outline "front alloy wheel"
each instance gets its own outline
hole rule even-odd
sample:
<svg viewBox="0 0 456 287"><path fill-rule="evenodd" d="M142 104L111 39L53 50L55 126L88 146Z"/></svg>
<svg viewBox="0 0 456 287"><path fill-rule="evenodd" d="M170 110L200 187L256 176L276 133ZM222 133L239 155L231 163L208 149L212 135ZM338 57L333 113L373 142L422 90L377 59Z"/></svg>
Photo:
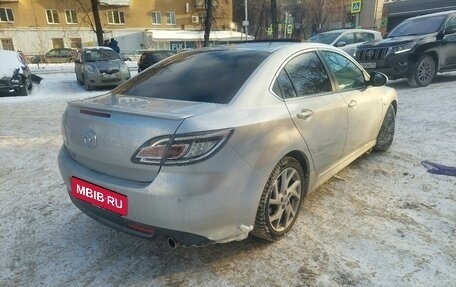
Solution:
<svg viewBox="0 0 456 287"><path fill-rule="evenodd" d="M258 207L255 226L252 232L253 235L270 241L275 241L281 238L290 230L297 218L300 208L301 200L303 196L305 183L302 169L298 161L291 157L284 157L276 166L270 176L264 190Z"/></svg>
<svg viewBox="0 0 456 287"><path fill-rule="evenodd" d="M433 80L436 73L436 64L434 60L430 55L424 55L419 58L414 73L408 78L408 82L411 87L423 87L429 85Z"/></svg>

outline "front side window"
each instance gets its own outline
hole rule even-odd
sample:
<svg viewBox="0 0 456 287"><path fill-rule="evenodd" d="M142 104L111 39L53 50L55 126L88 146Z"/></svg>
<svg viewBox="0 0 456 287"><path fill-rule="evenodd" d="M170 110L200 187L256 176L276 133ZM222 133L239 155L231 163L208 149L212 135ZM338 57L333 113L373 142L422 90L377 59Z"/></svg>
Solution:
<svg viewBox="0 0 456 287"><path fill-rule="evenodd" d="M334 52L322 51L323 58L329 66L329 68L334 75L338 84L339 90L346 90L362 88L366 86L364 75L361 69L356 66L352 61L346 58L346 57Z"/></svg>
<svg viewBox="0 0 456 287"><path fill-rule="evenodd" d="M119 86L112 91L117 97L128 96L199 102L226 104L230 102L245 82L270 53L262 51L242 51L224 50L202 51L195 50L179 53L163 60L141 73L124 84Z"/></svg>
<svg viewBox="0 0 456 287"><path fill-rule="evenodd" d="M355 42L355 40L354 33L348 33L346 34L340 38L339 42L345 42L346 44L347 45L356 43Z"/></svg>
<svg viewBox="0 0 456 287"><path fill-rule="evenodd" d="M445 26L445 30L447 31L451 29L454 30L456 29L456 16L454 16L450 19L449 19Z"/></svg>
<svg viewBox="0 0 456 287"><path fill-rule="evenodd" d="M55 9L46 9L46 14L48 23L51 24L55 24L60 23L59 19L59 15L57 10Z"/></svg>
<svg viewBox="0 0 456 287"><path fill-rule="evenodd" d="M14 22L14 18L13 11L11 8L0 8L0 22Z"/></svg>
<svg viewBox="0 0 456 287"><path fill-rule="evenodd" d="M125 24L125 17L124 12L116 10L111 10L113 11L108 11L108 23L111 24Z"/></svg>
<svg viewBox="0 0 456 287"><path fill-rule="evenodd" d="M76 24L78 23L77 14L76 10L72 10L67 10L65 11L66 21L69 24Z"/></svg>
<svg viewBox="0 0 456 287"><path fill-rule="evenodd" d="M174 25L176 24L175 13L176 12L167 12L167 24L170 25Z"/></svg>
<svg viewBox="0 0 456 287"><path fill-rule="evenodd" d="M156 25L160 25L161 23L161 13L159 12L152 12L152 24Z"/></svg>
<svg viewBox="0 0 456 287"><path fill-rule="evenodd" d="M296 91L298 97L313 95L321 93L332 92L332 87L331 82L325 69L321 61L315 52L309 52L298 56L291 60L285 67L285 69L291 80Z"/></svg>

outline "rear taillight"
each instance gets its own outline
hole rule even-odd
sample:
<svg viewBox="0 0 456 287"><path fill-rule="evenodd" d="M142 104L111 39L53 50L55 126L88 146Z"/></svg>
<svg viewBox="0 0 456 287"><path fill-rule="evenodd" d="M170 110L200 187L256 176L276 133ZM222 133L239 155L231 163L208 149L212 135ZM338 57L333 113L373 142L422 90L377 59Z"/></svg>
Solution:
<svg viewBox="0 0 456 287"><path fill-rule="evenodd" d="M226 129L214 131L193 133L189 134L181 134L151 139L141 146L133 156L132 161L136 163L145 164L159 164L163 163L165 165L183 165L201 161L211 156L217 152L229 138L232 133L233 129Z"/></svg>

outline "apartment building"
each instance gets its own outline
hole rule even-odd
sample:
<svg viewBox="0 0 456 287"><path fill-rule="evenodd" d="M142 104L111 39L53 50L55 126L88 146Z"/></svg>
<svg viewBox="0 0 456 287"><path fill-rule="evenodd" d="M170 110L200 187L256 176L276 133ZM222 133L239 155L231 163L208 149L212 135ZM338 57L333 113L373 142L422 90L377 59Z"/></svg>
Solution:
<svg viewBox="0 0 456 287"><path fill-rule="evenodd" d="M193 48L201 46L204 34L205 0L99 0L99 12L105 39L114 38L118 41L122 52L130 52L140 49L177 49ZM42 53L53 48L68 47L77 48L97 45L91 4L91 0L0 0L0 49L15 50L21 49L27 55ZM211 32L211 41L220 41L241 40L242 34L233 30L232 15L232 0L212 0L214 5L214 19Z"/></svg>

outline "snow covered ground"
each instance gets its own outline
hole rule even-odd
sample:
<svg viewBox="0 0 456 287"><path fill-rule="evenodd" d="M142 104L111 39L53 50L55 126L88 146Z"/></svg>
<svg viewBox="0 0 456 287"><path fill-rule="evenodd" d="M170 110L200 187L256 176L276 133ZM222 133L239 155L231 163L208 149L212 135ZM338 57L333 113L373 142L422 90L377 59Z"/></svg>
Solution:
<svg viewBox="0 0 456 287"><path fill-rule="evenodd" d="M183 248L171 250L162 242L151 242L120 233L93 221L71 204L59 174L56 159L61 142L60 118L67 101L89 97L106 92L102 90L87 92L77 84L72 70L62 66L61 71L41 73L44 79L28 97L0 98L0 227L0 286L316 286L456 286L456 177L428 174L420 163L424 159L456 167L456 73L440 75L435 83L425 88L410 89L404 81L389 83L398 90L400 100L395 141L388 152L366 155L356 161L308 197L293 229L285 239L275 243L268 243L252 238L243 241L200 248Z"/></svg>

